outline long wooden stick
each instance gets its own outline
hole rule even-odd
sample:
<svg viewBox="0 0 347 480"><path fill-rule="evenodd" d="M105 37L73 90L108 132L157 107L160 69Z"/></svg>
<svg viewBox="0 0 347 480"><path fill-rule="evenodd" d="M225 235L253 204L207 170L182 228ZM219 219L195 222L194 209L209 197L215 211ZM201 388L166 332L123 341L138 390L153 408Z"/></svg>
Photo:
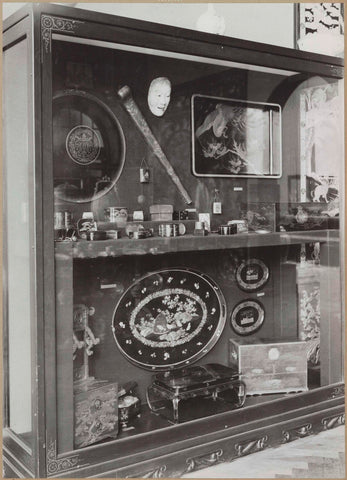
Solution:
<svg viewBox="0 0 347 480"><path fill-rule="evenodd" d="M168 174L187 204L191 204L192 200L173 168L155 137L132 96L130 88L127 86L123 86L118 92L118 96L121 98L123 105L134 121L136 125L144 137L147 143L151 148L153 152L166 170Z"/></svg>

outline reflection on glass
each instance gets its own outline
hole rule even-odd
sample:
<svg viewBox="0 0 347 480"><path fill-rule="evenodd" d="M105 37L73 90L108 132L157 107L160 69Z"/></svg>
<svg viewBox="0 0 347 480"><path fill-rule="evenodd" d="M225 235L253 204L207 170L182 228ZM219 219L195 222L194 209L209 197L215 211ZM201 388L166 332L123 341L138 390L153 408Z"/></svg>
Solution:
<svg viewBox="0 0 347 480"><path fill-rule="evenodd" d="M66 86L65 69L53 62L55 75L54 120L54 171L56 207L61 199L70 201L69 211L75 219L88 215L89 207L100 230L110 228L110 214L105 228L104 213L123 211L127 214L115 240L106 243L79 238L74 246L76 255L73 267L73 292L68 292L71 313L82 305L88 316L85 321L94 354L88 357L88 373L83 378L87 389L99 381L108 385L116 382L120 391L126 393L129 382L136 382L136 395L141 399L141 415L130 435L162 427L160 415L148 423L146 395L158 370L182 369L194 361L198 367L211 363L226 367L244 365L243 359L230 349L231 341L251 351L248 370L241 372L248 382L257 382L257 389L247 396L244 408L341 381L341 370L331 368L334 355L329 314L336 316L336 330L340 327L341 301L337 292L332 306L322 279L329 274L329 286L339 293L339 267L333 272L331 259L339 266L338 249L322 241L332 219L323 213L327 206L323 195L301 198L302 178L306 179L307 169L302 169L303 146L312 173L340 176L325 160L327 148L342 143L334 119L338 92L336 85L323 78L313 77L304 82L300 74L286 75L279 70L258 70L197 57L155 55L155 51L109 49L69 44L74 50L74 60L82 63L88 58L89 68L94 74L88 88L89 97L76 90L61 94ZM207 239L193 228L198 215L190 220L185 205L152 151L147 146L135 123L143 117L151 133L193 199L196 212L210 219L211 229ZM171 208L194 238L166 238L166 252L160 251L159 225L148 223L152 205ZM164 116L153 115L148 104L148 86L160 75L170 79L171 97ZM69 428L77 446L71 405L78 400L78 391L58 398L59 419L66 430L61 429L60 452L71 450L72 439L63 438ZM75 356L69 364L71 384L75 367L85 370L81 330L75 325L72 334ZM127 234L138 226L130 223L133 213L141 211L143 228L154 228L151 239L130 239ZM137 113L131 116L116 94L126 85L132 93ZM72 57L65 43L56 41L54 51L62 65L68 65ZM199 413L200 417L231 410L219 396L213 404L216 409ZM109 91L111 110L117 113L117 122L96 100ZM332 137L321 152L316 152L323 137L325 125ZM64 266L56 256L57 280L64 278ZM149 182L141 182L141 169L145 164L150 170ZM63 335L60 356L72 355ZM127 142L126 159L122 157L122 130ZM221 292L225 302L212 304L217 292ZM334 165L340 163L339 150L332 152ZM206 277L217 284L212 290L205 287ZM229 231L230 243L216 232ZM218 213L213 211L213 202L222 204ZM327 194L328 201L336 193L331 186ZM66 293L64 284L57 295ZM163 255L150 255L158 249ZM90 205L75 205L90 200ZM117 188L108 188L118 180Z"/></svg>
<svg viewBox="0 0 347 480"><path fill-rule="evenodd" d="M4 202L5 206L5 244L7 248L7 255L5 260L7 269L7 289L8 337L9 387L9 425L14 432L30 443L32 427L31 418L31 343L30 321L31 303L31 285L33 281L33 272L31 266L31 259L33 254L29 220L30 210L28 143L28 131L26 51L27 47L25 39L4 53L4 109L6 113L6 122L4 126L4 148L6 187ZM21 65L21 75L17 75L19 65Z"/></svg>

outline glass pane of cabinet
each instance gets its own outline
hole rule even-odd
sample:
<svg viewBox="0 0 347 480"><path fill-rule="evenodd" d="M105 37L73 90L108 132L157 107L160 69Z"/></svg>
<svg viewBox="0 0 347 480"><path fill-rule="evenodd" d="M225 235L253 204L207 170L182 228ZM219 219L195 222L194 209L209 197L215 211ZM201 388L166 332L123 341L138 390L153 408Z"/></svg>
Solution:
<svg viewBox="0 0 347 480"><path fill-rule="evenodd" d="M57 251L68 253L61 261L56 256L57 314L62 320L58 334L59 351L58 368L63 368L65 387L58 385L59 451L123 439L197 419L294 395L342 380L342 350L332 352L331 335L342 336L339 234L342 150L342 106L338 80L281 70L243 65L180 54L168 56L164 52L106 43L100 46L57 40L53 41L53 105L54 233ZM197 407L196 396L203 398Z"/></svg>
<svg viewBox="0 0 347 480"><path fill-rule="evenodd" d="M30 188L32 172L28 149L29 126L28 99L27 40L23 39L4 53L3 58L4 65L3 84L3 107L6 118L3 131L4 177L6 182L3 191L3 198L5 210L4 221L4 243L6 250L4 261L5 285L4 306L6 310L7 318L4 328L7 333L7 341L4 349L8 366L8 387L5 391L5 396L8 403L8 426L28 444L32 443L31 360L32 356L31 343L31 325L33 306L33 294L35 275L33 264L35 254L33 236L32 213L33 207ZM23 66L21 75L16 75L19 63Z"/></svg>

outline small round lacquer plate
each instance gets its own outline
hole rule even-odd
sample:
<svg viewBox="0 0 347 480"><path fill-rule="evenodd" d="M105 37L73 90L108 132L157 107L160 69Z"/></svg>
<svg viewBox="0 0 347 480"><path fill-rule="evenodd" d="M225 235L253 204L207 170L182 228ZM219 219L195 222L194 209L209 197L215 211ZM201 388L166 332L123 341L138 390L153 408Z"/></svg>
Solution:
<svg viewBox="0 0 347 480"><path fill-rule="evenodd" d="M235 332L239 335L244 336L249 335L255 332L260 329L264 322L265 318L265 311L263 306L260 302L253 300L247 300L241 302L237 304L232 313L230 318L231 326Z"/></svg>
<svg viewBox="0 0 347 480"><path fill-rule="evenodd" d="M119 348L128 360L146 369L159 370L175 368L179 366L188 365L207 354L218 340L223 330L226 319L226 307L224 298L219 288L208 276L192 270L179 268L150 273L136 281L122 296L115 309L112 327L115 340Z"/></svg>
<svg viewBox="0 0 347 480"><path fill-rule="evenodd" d="M242 261L238 267L237 267L235 275L238 286L243 290L250 292L256 291L265 285L269 278L269 269L264 262L255 258Z"/></svg>
<svg viewBox="0 0 347 480"><path fill-rule="evenodd" d="M79 125L70 130L66 138L66 150L70 158L79 165L89 165L98 159L101 148L101 141L97 132L88 126L83 125Z"/></svg>

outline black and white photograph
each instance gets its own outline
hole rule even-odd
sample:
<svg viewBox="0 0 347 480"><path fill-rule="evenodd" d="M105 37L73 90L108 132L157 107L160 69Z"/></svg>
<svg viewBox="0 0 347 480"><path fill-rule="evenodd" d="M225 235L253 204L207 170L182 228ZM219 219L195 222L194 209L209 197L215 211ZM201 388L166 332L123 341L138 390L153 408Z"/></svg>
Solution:
<svg viewBox="0 0 347 480"><path fill-rule="evenodd" d="M345 228L344 3L191 2L158 0L150 2L2 2L2 12L2 352L2 478L138 478L197 479L345 478Z"/></svg>

